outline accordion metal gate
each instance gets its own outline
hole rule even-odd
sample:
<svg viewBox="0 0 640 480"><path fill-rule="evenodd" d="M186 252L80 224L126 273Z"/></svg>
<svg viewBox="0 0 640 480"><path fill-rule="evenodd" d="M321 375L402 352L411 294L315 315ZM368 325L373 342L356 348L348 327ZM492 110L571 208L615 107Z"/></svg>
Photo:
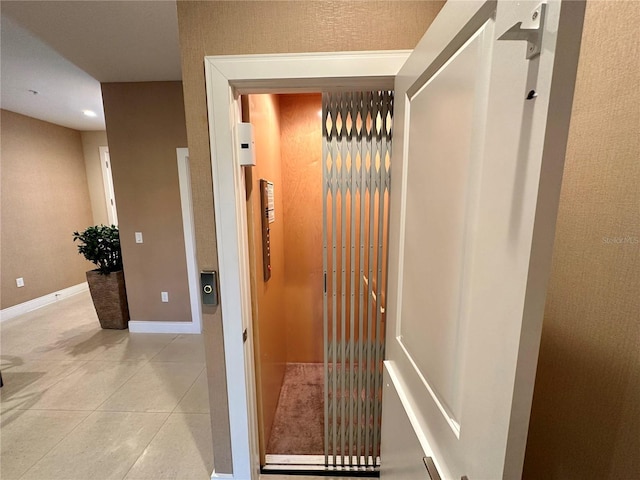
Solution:
<svg viewBox="0 0 640 480"><path fill-rule="evenodd" d="M323 307L324 363L324 462L329 469L349 467L372 469L379 466L382 381L382 362L384 357L385 297L386 287L388 222L393 112L393 91L373 91L369 92L324 93L322 103L323 157L323 254L324 284Z"/></svg>

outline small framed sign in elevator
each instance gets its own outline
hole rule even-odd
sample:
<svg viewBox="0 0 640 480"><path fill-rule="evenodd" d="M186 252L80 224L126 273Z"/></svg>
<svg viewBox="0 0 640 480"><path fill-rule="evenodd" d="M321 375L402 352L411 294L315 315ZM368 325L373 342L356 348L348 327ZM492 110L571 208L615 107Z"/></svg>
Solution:
<svg viewBox="0 0 640 480"><path fill-rule="evenodd" d="M274 184L264 179L260 179L261 205L262 231L263 262L264 282L269 280L271 276L271 272L270 233L270 224L275 221Z"/></svg>

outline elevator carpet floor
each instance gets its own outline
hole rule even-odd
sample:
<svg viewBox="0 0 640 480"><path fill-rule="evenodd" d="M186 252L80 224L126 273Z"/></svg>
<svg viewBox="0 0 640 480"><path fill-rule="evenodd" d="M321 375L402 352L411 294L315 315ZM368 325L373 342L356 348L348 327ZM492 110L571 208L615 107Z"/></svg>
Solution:
<svg viewBox="0 0 640 480"><path fill-rule="evenodd" d="M270 438L266 450L270 454L296 454L315 455L324 453L324 419L323 414L324 406L323 391L324 381L323 364L305 363L291 363L287 365Z"/></svg>

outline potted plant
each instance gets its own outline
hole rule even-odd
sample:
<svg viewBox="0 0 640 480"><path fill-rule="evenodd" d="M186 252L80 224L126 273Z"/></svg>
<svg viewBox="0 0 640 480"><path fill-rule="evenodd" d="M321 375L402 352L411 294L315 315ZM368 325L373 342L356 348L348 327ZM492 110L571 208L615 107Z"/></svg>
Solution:
<svg viewBox="0 0 640 480"><path fill-rule="evenodd" d="M73 241L79 241L78 252L88 260L96 265L96 269L86 272L86 276L92 298L100 324L103 329L128 329L129 314L125 286L119 234L118 227L101 225L88 227L84 232L73 232Z"/></svg>

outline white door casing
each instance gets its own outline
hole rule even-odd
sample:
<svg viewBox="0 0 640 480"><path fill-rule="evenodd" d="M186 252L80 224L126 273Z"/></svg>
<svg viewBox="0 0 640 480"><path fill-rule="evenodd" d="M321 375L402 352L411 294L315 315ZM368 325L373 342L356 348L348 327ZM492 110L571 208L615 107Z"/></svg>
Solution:
<svg viewBox="0 0 640 480"><path fill-rule="evenodd" d="M195 240L195 227L193 213L193 208L189 158L188 148L176 148L179 185L184 238L190 301L193 329L193 333L200 334L202 330L201 320L202 316L201 307L200 284L199 274L197 270L197 264Z"/></svg>
<svg viewBox="0 0 640 480"><path fill-rule="evenodd" d="M478 480L521 477L544 307L584 11L584 2L550 1L543 10L537 2L492 2L448 2L399 73L395 83L394 184L391 193L387 335L383 405L381 478L388 480L428 479L422 457L431 457L442 478ZM543 20L542 55L526 60L527 41L496 40L519 21L523 28L534 28Z"/></svg>
<svg viewBox="0 0 640 480"><path fill-rule="evenodd" d="M205 57L205 69L217 244L219 264L219 287L222 315L233 468L233 473L214 471L212 478L232 478L244 480L257 480L259 476L259 460L253 358L248 249L244 173L239 164L237 147L234 143L235 124L240 120L238 96L244 93L282 93L315 92L326 90L360 90L391 89L396 74L409 55L409 51L380 51L265 55L217 56ZM246 327L249 340L243 346L242 333Z"/></svg>
<svg viewBox="0 0 640 480"><path fill-rule="evenodd" d="M99 150L103 183L104 193L108 218L109 224L118 226L117 210L116 206L114 188L109 151L108 146L100 146Z"/></svg>

